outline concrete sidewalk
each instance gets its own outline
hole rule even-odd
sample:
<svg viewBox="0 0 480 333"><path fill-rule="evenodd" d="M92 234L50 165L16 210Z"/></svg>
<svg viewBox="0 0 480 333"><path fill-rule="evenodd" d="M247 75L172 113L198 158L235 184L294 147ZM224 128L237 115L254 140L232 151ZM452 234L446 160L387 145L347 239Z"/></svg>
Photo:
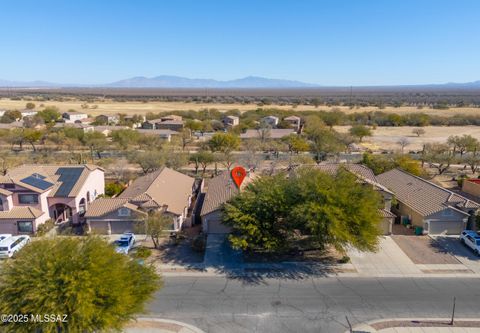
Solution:
<svg viewBox="0 0 480 333"><path fill-rule="evenodd" d="M455 322L453 326L449 326L450 318L394 318L392 319L384 319L371 321L367 323L355 325L353 328L353 333L437 333L469 333L480 332L480 319L462 318L455 319ZM347 331L344 333L348 333L351 331Z"/></svg>
<svg viewBox="0 0 480 333"><path fill-rule="evenodd" d="M188 324L172 320L153 318L137 318L136 321L132 322L127 325L123 331L125 333L205 333L198 328Z"/></svg>

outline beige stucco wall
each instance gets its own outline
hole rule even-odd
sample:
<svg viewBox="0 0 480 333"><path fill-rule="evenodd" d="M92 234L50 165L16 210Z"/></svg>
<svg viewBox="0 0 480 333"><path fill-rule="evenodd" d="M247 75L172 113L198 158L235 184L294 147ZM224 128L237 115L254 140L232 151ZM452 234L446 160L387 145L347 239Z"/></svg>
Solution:
<svg viewBox="0 0 480 333"><path fill-rule="evenodd" d="M475 196L480 197L480 184L475 183L464 179L462 187L462 191L463 191L470 194Z"/></svg>

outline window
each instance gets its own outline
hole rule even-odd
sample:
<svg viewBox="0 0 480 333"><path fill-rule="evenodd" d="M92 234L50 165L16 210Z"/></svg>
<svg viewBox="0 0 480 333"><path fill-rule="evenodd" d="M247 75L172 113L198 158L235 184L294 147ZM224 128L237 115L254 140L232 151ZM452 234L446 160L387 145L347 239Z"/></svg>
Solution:
<svg viewBox="0 0 480 333"><path fill-rule="evenodd" d="M18 232L25 233L33 233L33 222L31 221L18 221L17 224Z"/></svg>
<svg viewBox="0 0 480 333"><path fill-rule="evenodd" d="M0 211L3 211L3 201L1 197L0 200Z"/></svg>
<svg viewBox="0 0 480 333"><path fill-rule="evenodd" d="M453 214L452 210L451 209L447 209L443 211L443 216L452 216Z"/></svg>
<svg viewBox="0 0 480 333"><path fill-rule="evenodd" d="M19 201L19 203L24 204L37 204L38 202L38 195L34 194L20 194L18 195Z"/></svg>
<svg viewBox="0 0 480 333"><path fill-rule="evenodd" d="M121 216L130 216L130 210L127 208L120 208L118 211L118 215Z"/></svg>
<svg viewBox="0 0 480 333"><path fill-rule="evenodd" d="M6 183L8 184L4 184L4 188L7 189L13 189L15 188L15 184L10 184Z"/></svg>

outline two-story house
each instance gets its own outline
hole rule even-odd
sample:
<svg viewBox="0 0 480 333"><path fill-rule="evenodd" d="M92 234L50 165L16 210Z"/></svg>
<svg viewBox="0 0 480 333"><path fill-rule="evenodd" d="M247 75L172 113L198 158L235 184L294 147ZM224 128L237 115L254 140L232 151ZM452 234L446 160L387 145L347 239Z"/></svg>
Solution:
<svg viewBox="0 0 480 333"><path fill-rule="evenodd" d="M104 193L104 170L94 165L63 165L59 166L49 165L23 165L8 171L6 175L0 176L0 233L18 234L23 233L35 233L39 225L50 219L58 223L68 221L79 224L89 204L99 195Z"/></svg>

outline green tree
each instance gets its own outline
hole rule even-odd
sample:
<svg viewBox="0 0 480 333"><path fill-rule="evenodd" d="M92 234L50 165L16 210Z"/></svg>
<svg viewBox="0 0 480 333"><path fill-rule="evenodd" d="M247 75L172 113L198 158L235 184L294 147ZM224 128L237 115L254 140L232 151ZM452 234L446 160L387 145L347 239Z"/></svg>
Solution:
<svg viewBox="0 0 480 333"><path fill-rule="evenodd" d="M239 148L240 144L240 138L232 133L215 133L212 137L208 143L209 148L213 153L218 152L222 154L224 163L228 171L233 163L233 157L232 152Z"/></svg>
<svg viewBox="0 0 480 333"><path fill-rule="evenodd" d="M0 312L15 314L67 314L66 322L35 322L3 323L2 332L86 332L118 330L138 313L144 312L144 303L163 285L161 279L155 272L153 267L141 265L122 254L115 253L114 248L99 237L88 237L84 238L66 238L40 239L27 245L18 254L17 259L4 262L0 276Z"/></svg>
<svg viewBox="0 0 480 333"><path fill-rule="evenodd" d="M372 131L367 126L361 125L355 125L351 127L349 131L351 135L358 138L361 143L363 139L363 138L372 135Z"/></svg>
<svg viewBox="0 0 480 333"><path fill-rule="evenodd" d="M50 107L47 107L43 110L38 112L37 115L38 116L43 119L44 123L47 124L52 124L54 123L61 118L61 114L58 109L59 108L52 106L48 106Z"/></svg>
<svg viewBox="0 0 480 333"><path fill-rule="evenodd" d="M288 149L288 150L292 155L293 153L297 154L300 152L308 151L310 147L308 142L301 136L296 134L290 134L290 135L283 138L282 137L282 142L283 142L287 145Z"/></svg>
<svg viewBox="0 0 480 333"><path fill-rule="evenodd" d="M138 144L139 138L140 138L140 134L136 131L131 129L119 129L121 130L116 130L111 132L110 136L111 136L113 142L117 143L121 148L126 150L127 149L131 146Z"/></svg>
<svg viewBox="0 0 480 333"><path fill-rule="evenodd" d="M136 225L137 232L144 233L151 238L155 248L160 248L160 238L164 235L167 230L172 230L173 226L173 217L165 213L155 211L148 214L144 220L140 222Z"/></svg>
<svg viewBox="0 0 480 333"><path fill-rule="evenodd" d="M22 132L23 138L23 140L27 142L31 145L34 152L36 152L36 148L35 144L44 136L44 131L37 130L25 128Z"/></svg>
<svg viewBox="0 0 480 333"><path fill-rule="evenodd" d="M301 168L287 178L285 175L266 176L259 178L247 186L244 191L224 205L224 223L234 228L230 238L233 247L244 249L260 249L270 251L287 250L299 231L304 236L313 237L321 249L330 244L341 249L350 246L363 250L375 250L380 233L379 226L381 217L378 209L381 203L381 197L372 187L361 184L353 174L342 168L333 176L314 168Z"/></svg>
<svg viewBox="0 0 480 333"><path fill-rule="evenodd" d="M7 110L0 118L0 123L11 123L20 120L22 117L22 115L20 111L16 110Z"/></svg>
<svg viewBox="0 0 480 333"><path fill-rule="evenodd" d="M425 172L422 168L420 162L411 158L410 156L406 155L376 155L369 153L365 153L363 156L362 163L373 171L375 175L383 173L396 168L399 168L412 174L418 176L423 176Z"/></svg>
<svg viewBox="0 0 480 333"><path fill-rule="evenodd" d="M147 152L136 152L132 154L129 158L130 162L138 164L142 169L145 174L160 168L161 166L165 165L165 157L163 153L159 151L151 151Z"/></svg>
<svg viewBox="0 0 480 333"><path fill-rule="evenodd" d="M190 154L189 161L195 164L195 172L197 175L199 167L202 167L202 173L205 174L205 169L206 171L207 166L215 161L214 155L210 152L205 150L200 150L200 151L191 155Z"/></svg>
<svg viewBox="0 0 480 333"><path fill-rule="evenodd" d="M92 161L93 163L94 159L94 154L96 153L98 159L101 159L101 152L105 150L109 145L109 144L106 139L106 138L102 133L98 132L89 132L84 134L82 141L90 150Z"/></svg>
<svg viewBox="0 0 480 333"><path fill-rule="evenodd" d="M338 153L345 149L345 145L337 132L324 126L325 125L321 125L317 127L308 127L306 130L307 137L310 141L310 151L314 154L317 161L323 160L328 153Z"/></svg>

